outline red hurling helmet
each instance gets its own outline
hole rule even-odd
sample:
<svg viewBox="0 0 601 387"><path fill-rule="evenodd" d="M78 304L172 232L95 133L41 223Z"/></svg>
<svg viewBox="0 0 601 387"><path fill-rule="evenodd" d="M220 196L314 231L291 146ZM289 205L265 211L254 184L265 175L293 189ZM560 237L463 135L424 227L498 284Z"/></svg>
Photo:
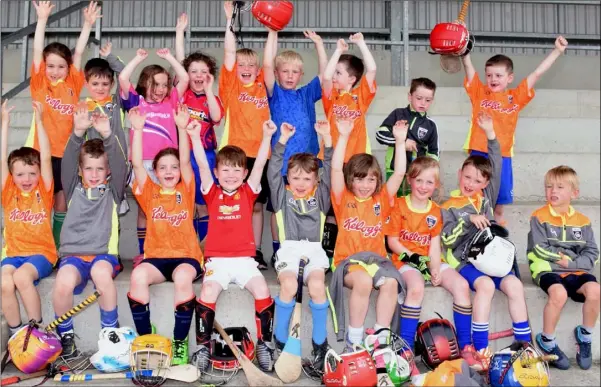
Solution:
<svg viewBox="0 0 601 387"><path fill-rule="evenodd" d="M252 14L259 22L267 27L277 31L284 29L291 19L293 14L294 7L291 1L254 1L252 5Z"/></svg>

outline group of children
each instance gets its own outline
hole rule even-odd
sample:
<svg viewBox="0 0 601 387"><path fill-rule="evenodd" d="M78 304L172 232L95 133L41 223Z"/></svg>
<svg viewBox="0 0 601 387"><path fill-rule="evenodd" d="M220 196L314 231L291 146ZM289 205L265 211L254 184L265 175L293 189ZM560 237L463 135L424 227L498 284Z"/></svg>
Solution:
<svg viewBox="0 0 601 387"><path fill-rule="evenodd" d="M100 9L94 1L84 11L84 25L74 53L58 42L43 47L45 26L53 6L49 1L33 2L37 15L31 83L34 117L28 145L8 154L9 106L2 104L2 197L5 225L2 265L2 310L13 333L22 326L16 292L20 293L28 318L41 322L40 297L34 286L59 264L52 296L56 316L65 312L90 279L100 293L101 327L118 327L117 294L113 279L122 269L118 254L119 217L124 211L125 188L130 184L138 205L138 233L141 255L135 259L127 297L138 334L154 333L149 307L149 286L166 281L174 282L173 364L189 363L188 332L195 315L197 349L190 359L203 372L209 367L209 346L218 295L232 283L250 292L255 300L258 364L263 371L272 371L276 353L285 346L297 288L296 279L301 256L309 258L303 277L311 298L313 366L320 370L327 349L327 312L345 315L339 307L342 287L350 288L345 352L362 343L370 293L378 289L375 330L386 340L386 328L400 324L399 333L412 351L426 283L445 288L453 297L453 316L463 357L475 369L486 369L491 355L488 346L488 321L495 288L507 295L516 340L532 341L522 283L513 272L502 278L488 276L467 262L464 252L474 235L495 221L504 225L502 207L512 199L511 155L518 113L533 97L535 83L568 45L560 36L551 54L515 89L507 89L513 78L513 64L505 55L495 55L485 64L486 84L481 82L468 55L464 56L465 86L473 106L468 156L458 173L459 190L440 206L431 199L440 185L437 125L426 115L437 86L426 77L412 80L407 108L394 110L377 131L377 140L389 146L384 174L370 149L365 117L376 92L376 64L360 32L350 37L364 59L346 53L349 45L341 38L329 61L321 38L310 30L304 34L316 44L320 74L299 89L303 73L302 57L294 51L277 52L277 32L269 30L261 68L255 51L236 48L235 35L226 27L223 63L219 72L219 98L213 90L217 69L216 59L196 51L184 57L183 35L189 20L182 14L176 25L176 57L164 48L156 53L170 64L176 76L157 64L144 67L134 88L129 77L148 55L142 48L125 67L111 52L110 43L81 70L81 57ZM561 165L545 175L546 205L532 214L527 254L533 279L549 295L537 344L546 353L558 355L557 368L568 368L568 360L555 342L554 331L567 296L583 304L583 323L574 330L579 349L577 359L583 369L591 366L591 337L599 312L599 285L592 273L599 256L589 219L569 206L579 192L575 170ZM260 270L267 268L260 251L264 203L273 211L274 265L280 284L280 294L274 299ZM65 359L78 356L71 318L58 325ZM328 121L317 121L314 103L321 98ZM325 276L327 269L334 271L330 290L339 294L329 302ZM233 18L233 2L224 2L227 26ZM393 322L399 293L405 293L398 320ZM213 128L225 119L220 147ZM201 295L197 298L192 283L202 277ZM125 111L132 126L127 141L124 129ZM84 84L91 97L78 101ZM115 73L119 73L116 94L111 95Z"/></svg>

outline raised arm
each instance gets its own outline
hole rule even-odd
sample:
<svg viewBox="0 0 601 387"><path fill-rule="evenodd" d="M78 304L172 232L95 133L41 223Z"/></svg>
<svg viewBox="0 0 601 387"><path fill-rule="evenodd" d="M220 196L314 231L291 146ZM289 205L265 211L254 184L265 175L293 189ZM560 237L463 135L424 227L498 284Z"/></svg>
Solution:
<svg viewBox="0 0 601 387"><path fill-rule="evenodd" d="M127 164L127 158L122 150L117 136L112 131L110 121L108 116L102 113L96 112L91 119L94 127L99 133L103 141L104 148L108 159L110 173L111 177L110 181L111 185L111 189L115 190L115 198L122 198L126 188L128 171Z"/></svg>
<svg viewBox="0 0 601 387"><path fill-rule="evenodd" d="M235 65L236 61L236 39L234 33L230 30L230 26L232 21L234 8L233 1L224 1L224 9L226 17L226 25L224 45L224 60L223 64L228 71L232 71Z"/></svg>
<svg viewBox="0 0 601 387"><path fill-rule="evenodd" d="M365 77L368 85L372 90L376 76L377 68L376 62L365 41L362 33L357 33L350 36L350 41L358 46L360 50L362 55L365 68Z"/></svg>
<svg viewBox="0 0 601 387"><path fill-rule="evenodd" d="M328 62L327 54L323 42L322 38L315 32L307 29L304 33L305 37L309 38L315 45L318 57L318 66L319 64L318 71L319 71L318 76L321 82L323 79L324 73L327 66Z"/></svg>
<svg viewBox="0 0 601 387"><path fill-rule="evenodd" d="M137 50L136 55L125 67L119 75L119 85L121 89L122 96L124 99L128 99L130 87L131 86L130 79L137 66L141 63L147 58L148 54L146 50L140 48Z"/></svg>
<svg viewBox="0 0 601 387"><path fill-rule="evenodd" d="M1 139L1 152L2 174L2 189L4 189L7 179L10 173L8 166L8 129L10 121L10 113L14 108L14 106L8 107L8 100L4 100L2 104L2 108Z"/></svg>
<svg viewBox="0 0 601 387"><path fill-rule="evenodd" d="M223 117L223 109L222 105L214 93L213 88L215 78L212 74L208 73L205 80L205 86L204 86L207 103L209 110L210 120L214 123L219 123Z"/></svg>
<svg viewBox="0 0 601 387"><path fill-rule="evenodd" d="M339 204L345 189L345 180L343 170L344 160L349 137L352 131L354 123L351 119L337 120L337 125L339 133L339 137L333 153L331 165L331 191L334 197L336 204Z"/></svg>
<svg viewBox="0 0 601 387"><path fill-rule="evenodd" d="M273 94L274 85L276 80L275 77L275 59L277 48L277 41L278 35L277 31L268 28L268 36L267 41L265 45L263 59L264 81L269 97Z"/></svg>
<svg viewBox="0 0 601 387"><path fill-rule="evenodd" d="M273 121L269 120L263 123L263 138L259 148L255 163L248 179L247 182L252 189L256 192L261 185L261 179L265 165L269 156L271 139L277 128Z"/></svg>
<svg viewBox="0 0 601 387"><path fill-rule="evenodd" d="M136 181L140 190L144 187L147 177L147 173L143 163L143 141L142 137L143 133L143 129L146 119L146 114L141 114L138 107L134 107L127 113L130 121L132 130L134 131L132 141L132 164Z"/></svg>
<svg viewBox="0 0 601 387"><path fill-rule="evenodd" d="M93 26L97 19L102 17L101 12L101 8L95 1L91 1L88 7L83 10L83 14L84 22L79 38L78 38L73 56L73 64L76 69L79 70L81 69L81 65L83 54L86 48L91 30Z"/></svg>
<svg viewBox="0 0 601 387"><path fill-rule="evenodd" d="M295 133L295 127L287 123L283 123L280 128L280 138L273 148L270 161L268 166L267 177L272 199L272 203L274 207L274 212L280 211L280 202L279 198L283 197L286 188L285 187L284 179L282 175L282 169L285 149L288 141Z"/></svg>
<svg viewBox="0 0 601 387"><path fill-rule="evenodd" d="M324 97L328 98L330 97L333 85L332 81L333 77L336 70L336 66L339 60L341 55L348 50L348 44L342 39L337 40L337 47L330 59L324 71L322 82L322 88L324 92Z"/></svg>
<svg viewBox="0 0 601 387"><path fill-rule="evenodd" d="M393 128L393 133L395 140L395 158L393 175L391 175L386 183L389 196L393 200L402 183L406 168L405 140L406 140L408 128L408 123L404 119L396 122Z"/></svg>
<svg viewBox="0 0 601 387"><path fill-rule="evenodd" d="M65 192L66 198L68 203L78 182L79 160L82 145L85 139L85 135L92 122L88 114L88 109L85 102L81 101L76 107L74 113L73 128L73 132L68 140L61 163L61 183Z"/></svg>
<svg viewBox="0 0 601 387"><path fill-rule="evenodd" d="M46 191L51 189L53 182L50 142L42 121L43 105L37 101L32 101L33 108L36 122L36 131L38 138L38 142L40 150L40 170Z"/></svg>
<svg viewBox="0 0 601 387"><path fill-rule="evenodd" d="M186 130L187 130L188 124L190 120L190 113L187 106L183 104L178 104L177 111L174 112L175 122L178 129L179 145L180 171L182 180L188 186L192 180L194 175L190 160L190 147Z"/></svg>
<svg viewBox="0 0 601 387"><path fill-rule="evenodd" d="M195 159L198 166L201 183L201 191L206 193L214 183L214 180L211 172L211 168L207 159L205 151L200 136L202 126L198 120L191 120L187 127L187 133L191 140Z"/></svg>
<svg viewBox="0 0 601 387"><path fill-rule="evenodd" d="M125 64L115 55L111 53L112 49L112 42L107 42L99 51L100 56L108 62L110 67L114 72L118 74L122 72L125 66Z"/></svg>
<svg viewBox="0 0 601 387"><path fill-rule="evenodd" d="M563 55L568 44L567 40L562 36L558 36L555 42L555 47L543 61L539 65L527 78L528 89L532 89L535 85L538 80L544 73L550 69L559 56Z"/></svg>
<svg viewBox="0 0 601 387"><path fill-rule="evenodd" d="M168 62L172 67L175 71L178 81L176 88L178 92L178 97L181 98L189 86L189 76L187 72L180 62L173 56L168 48L164 48L156 51L157 55Z"/></svg>
<svg viewBox="0 0 601 387"><path fill-rule="evenodd" d="M55 5L48 1L33 1L32 4L36 10L37 18L37 22L33 44L33 61L35 72L37 73L43 59L43 54L45 38L45 31L48 19Z"/></svg>
<svg viewBox="0 0 601 387"><path fill-rule="evenodd" d="M176 56L177 61L181 63L185 58L185 47L184 34L188 24L188 17L186 13L182 13L177 20L176 29L175 46L175 50Z"/></svg>
<svg viewBox="0 0 601 387"><path fill-rule="evenodd" d="M465 55L461 57L468 85L469 83L470 85L476 73L475 67L474 66L471 60L471 56L469 53Z"/></svg>

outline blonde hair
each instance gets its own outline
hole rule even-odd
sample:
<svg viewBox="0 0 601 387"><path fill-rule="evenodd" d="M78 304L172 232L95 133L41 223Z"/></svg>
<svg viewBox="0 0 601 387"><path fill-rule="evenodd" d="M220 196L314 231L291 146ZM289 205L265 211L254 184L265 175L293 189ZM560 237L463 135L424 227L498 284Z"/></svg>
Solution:
<svg viewBox="0 0 601 387"><path fill-rule="evenodd" d="M439 167L439 162L431 157L425 156L421 156L413 160L410 165L406 174L408 178L412 179L416 178L424 171L428 169L435 169L435 181L438 185L440 180L439 175L440 170Z"/></svg>
<svg viewBox="0 0 601 387"><path fill-rule="evenodd" d="M238 61L241 59L247 59L254 60L258 65L259 59L258 55L254 50L246 48L245 48L241 48L236 51L236 60Z"/></svg>
<svg viewBox="0 0 601 387"><path fill-rule="evenodd" d="M574 190L579 190L579 180L578 176L576 172L573 168L564 165L560 165L549 170L545 175L544 182L545 180L545 185L549 183L561 181L566 182L570 184Z"/></svg>
<svg viewBox="0 0 601 387"><path fill-rule="evenodd" d="M286 50L278 54L275 59L275 65L277 69L282 64L288 63L299 66L302 68L303 64L303 60L301 55L294 51L290 50Z"/></svg>

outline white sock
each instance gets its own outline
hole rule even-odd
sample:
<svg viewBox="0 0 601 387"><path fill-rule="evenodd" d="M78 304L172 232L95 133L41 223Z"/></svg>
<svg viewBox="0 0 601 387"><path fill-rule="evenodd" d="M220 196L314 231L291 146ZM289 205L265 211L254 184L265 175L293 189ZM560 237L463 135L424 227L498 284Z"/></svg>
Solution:
<svg viewBox="0 0 601 387"><path fill-rule="evenodd" d="M381 332L378 335L378 340L380 344L387 344L390 332L391 331L386 330ZM380 325L376 323L374 326L374 330L377 332L379 330L383 328L388 328L389 330L389 327Z"/></svg>
<svg viewBox="0 0 601 387"><path fill-rule="evenodd" d="M357 344L361 345L363 340L364 327L363 326L356 328L349 325L348 328L348 341L353 344Z"/></svg>
<svg viewBox="0 0 601 387"><path fill-rule="evenodd" d="M15 327L10 327L9 325L9 331L11 336L13 335L24 326L23 325L22 323Z"/></svg>

